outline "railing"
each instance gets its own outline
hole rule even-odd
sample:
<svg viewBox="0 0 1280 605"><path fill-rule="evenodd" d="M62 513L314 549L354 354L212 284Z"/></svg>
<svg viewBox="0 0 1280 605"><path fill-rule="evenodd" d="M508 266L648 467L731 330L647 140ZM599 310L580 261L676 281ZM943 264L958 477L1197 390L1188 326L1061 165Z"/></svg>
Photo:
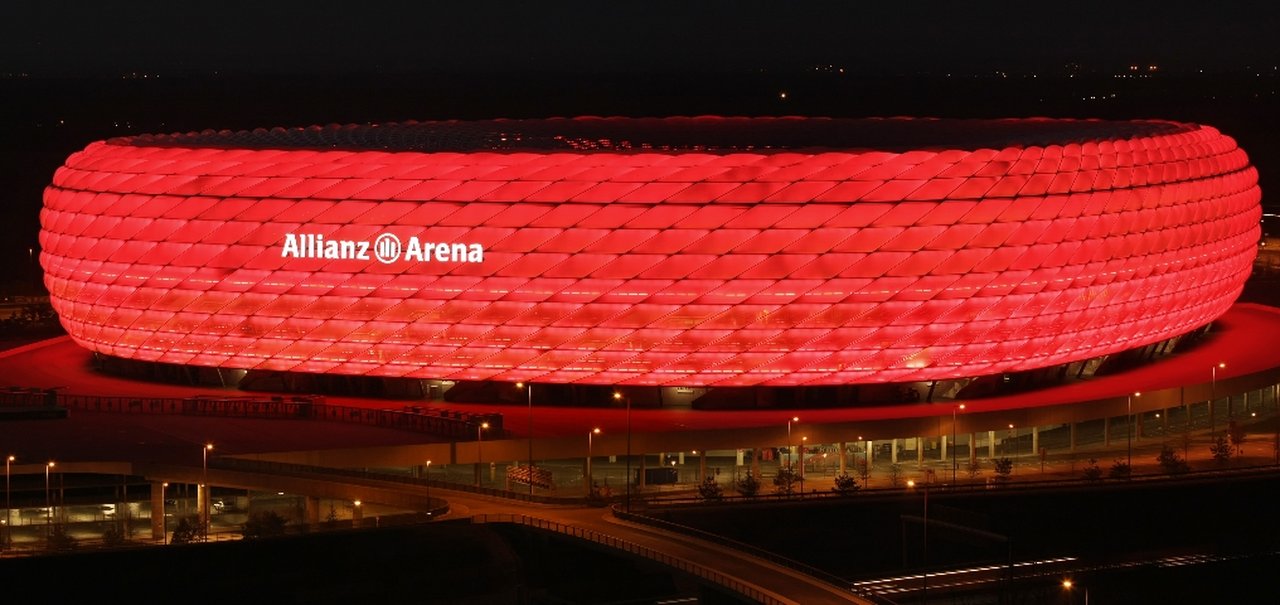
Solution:
<svg viewBox="0 0 1280 605"><path fill-rule="evenodd" d="M491 488L384 472L353 469L322 467L299 464L236 458L218 457L209 460L210 467L228 470L236 470L307 477L326 476L339 476L367 480L437 488L514 500L550 504L582 505L588 500L583 497L556 497L535 494L531 495L523 491Z"/></svg>
<svg viewBox="0 0 1280 605"><path fill-rule="evenodd" d="M669 555L644 546L596 531L529 516L516 514L489 514L472 516L473 523L511 523L532 527L597 543L657 562L725 588L756 602L768 605L793 605L795 602L725 574L685 559Z"/></svg>
<svg viewBox="0 0 1280 605"><path fill-rule="evenodd" d="M475 435L478 426L487 422L492 436L505 436L502 414L478 413L420 406L405 406L401 409L376 409L328 404L320 397L230 397L214 395L183 398L153 398L64 394L52 389L11 388L0 392L0 407L22 407L43 406L52 409L59 407L86 411L275 419L300 419L343 422L433 434L451 438L464 439Z"/></svg>
<svg viewBox="0 0 1280 605"><path fill-rule="evenodd" d="M317 533L365 531L371 529L428 524L438 515L416 512L369 516L360 520L348 519L315 523L287 523L280 535L246 539L242 529L214 529L206 535L197 534L188 542L172 542L173 528L167 521L165 538L150 538L149 520L145 515L133 519L136 523L128 538L113 543L100 536L107 527L119 527L121 520L103 520L72 522L60 521L49 523L28 523L17 527L27 528L47 525L74 528L79 536L72 543L74 550L138 550L163 546L196 546L207 543L249 540L269 540L280 537L307 535ZM47 539L37 541L15 542L0 550L0 558L41 556L65 552L71 548L60 549L50 545Z"/></svg>

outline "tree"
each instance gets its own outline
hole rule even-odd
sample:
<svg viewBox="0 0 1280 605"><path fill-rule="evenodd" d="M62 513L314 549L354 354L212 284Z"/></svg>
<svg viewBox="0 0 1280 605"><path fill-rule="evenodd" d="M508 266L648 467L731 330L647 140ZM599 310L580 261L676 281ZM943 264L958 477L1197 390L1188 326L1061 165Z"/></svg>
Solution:
<svg viewBox="0 0 1280 605"><path fill-rule="evenodd" d="M123 526L123 522L111 522L103 532L102 537L103 544L107 546L119 546L124 545L127 541Z"/></svg>
<svg viewBox="0 0 1280 605"><path fill-rule="evenodd" d="M1228 433L1228 438L1230 443L1233 447L1234 455L1238 457L1243 454L1243 445L1246 435L1243 426L1233 419L1229 424Z"/></svg>
<svg viewBox="0 0 1280 605"><path fill-rule="evenodd" d="M791 495L794 493L796 484L799 480L799 476L793 469L784 467L779 469L773 480L776 492L785 495Z"/></svg>
<svg viewBox="0 0 1280 605"><path fill-rule="evenodd" d="M330 501L329 510L326 516L326 524L331 527L336 525L338 520L338 514L335 506L333 502Z"/></svg>
<svg viewBox="0 0 1280 605"><path fill-rule="evenodd" d="M831 490L843 496L853 495L860 487L856 479L845 472L834 478L834 485Z"/></svg>
<svg viewBox="0 0 1280 605"><path fill-rule="evenodd" d="M1090 458L1088 461L1088 466L1085 467L1083 474L1084 479L1091 481L1098 481L1102 479L1103 474L1096 458Z"/></svg>
<svg viewBox="0 0 1280 605"><path fill-rule="evenodd" d="M889 468L889 473L890 483L892 487L900 487L902 478L902 469L899 463L892 463Z"/></svg>
<svg viewBox="0 0 1280 605"><path fill-rule="evenodd" d="M971 481L976 479L981 475L982 465L975 459L969 462L966 467L967 476Z"/></svg>
<svg viewBox="0 0 1280 605"><path fill-rule="evenodd" d="M76 538L68 533L64 524L55 524L49 535L48 546L51 551L66 551L73 550L78 546Z"/></svg>
<svg viewBox="0 0 1280 605"><path fill-rule="evenodd" d="M287 521L277 512L270 510L251 512L242 527L242 534L245 539L251 539L275 537L283 535Z"/></svg>
<svg viewBox="0 0 1280 605"><path fill-rule="evenodd" d="M611 490L606 486L603 487L597 482L593 480L586 497L587 503L594 506L605 506L611 496Z"/></svg>
<svg viewBox="0 0 1280 605"><path fill-rule="evenodd" d="M201 524L195 516L185 516L178 520L171 537L170 542L174 544L184 544L198 541L201 536Z"/></svg>
<svg viewBox="0 0 1280 605"><path fill-rule="evenodd" d="M1113 479L1122 479L1126 480L1130 478L1132 469L1129 463L1123 460L1116 459L1110 469L1109 473L1109 477Z"/></svg>
<svg viewBox="0 0 1280 605"><path fill-rule="evenodd" d="M1218 436L1210 446L1210 451L1213 458L1219 465L1224 465L1228 463L1233 453L1233 446L1228 442L1226 438L1222 436Z"/></svg>
<svg viewBox="0 0 1280 605"><path fill-rule="evenodd" d="M743 477L736 482L736 488L739 494L745 497L753 498L758 495L761 485L759 480L749 469Z"/></svg>
<svg viewBox="0 0 1280 605"><path fill-rule="evenodd" d="M698 486L698 492L701 498L706 501L720 501L723 497L723 490L716 480L714 476L708 475L703 480Z"/></svg>
<svg viewBox="0 0 1280 605"><path fill-rule="evenodd" d="M1012 459L1008 457L1002 457L992 460L992 462L997 481L1002 482L1007 482L1010 480L1014 463Z"/></svg>
<svg viewBox="0 0 1280 605"><path fill-rule="evenodd" d="M1188 463L1172 448L1166 444L1162 448L1156 459L1160 467L1166 474L1173 475L1187 473L1190 469Z"/></svg>

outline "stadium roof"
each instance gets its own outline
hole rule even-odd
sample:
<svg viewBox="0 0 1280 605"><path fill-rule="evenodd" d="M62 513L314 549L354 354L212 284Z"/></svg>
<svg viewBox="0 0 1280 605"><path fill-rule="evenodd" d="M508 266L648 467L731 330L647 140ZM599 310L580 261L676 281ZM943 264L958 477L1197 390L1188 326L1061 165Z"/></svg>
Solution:
<svg viewBox="0 0 1280 605"><path fill-rule="evenodd" d="M522 151L607 152L686 152L871 151L891 151L1023 147L1077 144L1182 133L1195 129L1194 125L1163 121L1119 121L1034 118L1022 119L989 119L745 117L606 118L602 117L508 120L407 122L383 124L313 126L305 128L207 131L114 138L110 144L172 147L267 149L364 150L432 152Z"/></svg>

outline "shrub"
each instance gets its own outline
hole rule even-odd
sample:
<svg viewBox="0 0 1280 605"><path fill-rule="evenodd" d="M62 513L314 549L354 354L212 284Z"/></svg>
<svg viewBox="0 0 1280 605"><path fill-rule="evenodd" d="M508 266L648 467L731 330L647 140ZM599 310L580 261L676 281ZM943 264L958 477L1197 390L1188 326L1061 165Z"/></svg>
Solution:
<svg viewBox="0 0 1280 605"><path fill-rule="evenodd" d="M1110 469L1109 473L1109 477L1113 479L1130 479L1132 470L1130 464L1124 460L1116 459Z"/></svg>
<svg viewBox="0 0 1280 605"><path fill-rule="evenodd" d="M996 475L996 479L1001 482L1005 482L1009 481L1013 470L1013 460L1008 457L1003 457L992 460L993 468Z"/></svg>
<svg viewBox="0 0 1280 605"><path fill-rule="evenodd" d="M107 546L119 546L124 545L127 541L122 522L112 522L104 531L102 535L103 544Z"/></svg>
<svg viewBox="0 0 1280 605"><path fill-rule="evenodd" d="M736 482L736 488L739 494L745 497L752 498L757 496L761 487L760 481L752 472L748 470L743 477Z"/></svg>
<svg viewBox="0 0 1280 605"><path fill-rule="evenodd" d="M773 480L776 492L785 495L791 495L794 493L796 484L799 480L799 476L794 469L784 467L779 469Z"/></svg>
<svg viewBox="0 0 1280 605"><path fill-rule="evenodd" d="M698 492L700 497L706 501L720 501L723 497L723 490L714 477L709 475L704 478L702 482L698 485Z"/></svg>
<svg viewBox="0 0 1280 605"><path fill-rule="evenodd" d="M1096 458L1090 458L1088 461L1089 465L1084 468L1083 475L1084 479L1091 481L1097 481L1101 480L1103 475L1102 470L1099 466Z"/></svg>
<svg viewBox="0 0 1280 605"><path fill-rule="evenodd" d="M251 512L242 527L242 534L245 539L252 539L274 537L284 535L287 522L279 513L270 510Z"/></svg>
<svg viewBox="0 0 1280 605"><path fill-rule="evenodd" d="M1233 447L1234 455L1239 456L1243 454L1243 445L1246 435L1242 425L1233 419L1229 424L1228 433L1227 433L1229 442Z"/></svg>
<svg viewBox="0 0 1280 605"><path fill-rule="evenodd" d="M855 478L845 473L834 478L834 485L831 490L843 496L853 495L860 487L860 486Z"/></svg>
<svg viewBox="0 0 1280 605"><path fill-rule="evenodd" d="M1182 474L1190 470L1188 463L1172 448L1167 445L1163 445L1161 450L1156 459L1162 471L1169 475Z"/></svg>
<svg viewBox="0 0 1280 605"><path fill-rule="evenodd" d="M1228 442L1226 438L1222 436L1218 436L1210 446L1210 451L1213 458L1219 465L1224 465L1228 463L1233 453L1233 446Z"/></svg>
<svg viewBox="0 0 1280 605"><path fill-rule="evenodd" d="M77 539L68 533L65 526L61 524L57 524L50 530L48 545L49 549L53 551L68 551L76 549L77 545Z"/></svg>
<svg viewBox="0 0 1280 605"><path fill-rule="evenodd" d="M194 516L187 516L180 519L175 527L171 536L170 542L174 544L183 544L195 542L199 540L202 534L201 522Z"/></svg>

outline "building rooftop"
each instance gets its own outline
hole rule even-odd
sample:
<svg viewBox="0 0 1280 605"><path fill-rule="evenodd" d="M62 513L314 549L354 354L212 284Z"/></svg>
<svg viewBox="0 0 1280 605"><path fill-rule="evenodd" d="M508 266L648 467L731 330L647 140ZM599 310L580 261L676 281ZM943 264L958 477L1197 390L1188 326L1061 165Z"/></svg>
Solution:
<svg viewBox="0 0 1280 605"><path fill-rule="evenodd" d="M511 120L402 122L385 124L341 125L144 135L111 139L110 144L145 146L214 148L409 151L422 152L680 152L887 151L1000 148L1078 144L1182 133L1198 128L1193 125L1158 120L1122 121L1035 118L1013 119L850 118L770 117L706 117L655 118L591 117Z"/></svg>

